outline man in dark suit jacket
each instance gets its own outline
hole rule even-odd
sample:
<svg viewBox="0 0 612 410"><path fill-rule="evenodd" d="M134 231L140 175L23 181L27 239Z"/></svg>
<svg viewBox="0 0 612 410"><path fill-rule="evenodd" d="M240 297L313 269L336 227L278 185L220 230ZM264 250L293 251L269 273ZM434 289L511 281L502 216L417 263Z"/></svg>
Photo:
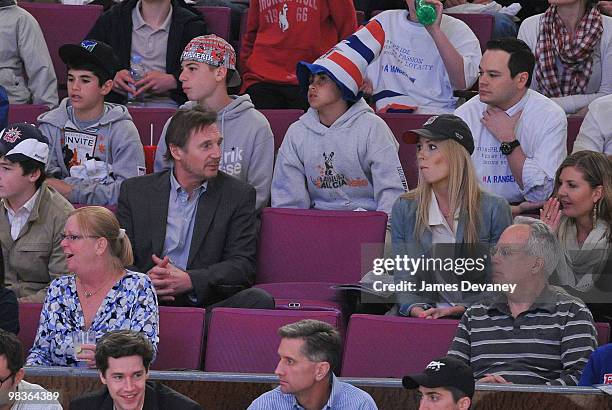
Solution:
<svg viewBox="0 0 612 410"><path fill-rule="evenodd" d="M152 280L161 301L183 306L273 308L273 299L263 290L252 288L255 273L256 237L255 192L254 188L218 170L221 154L222 137L215 124L216 114L197 107L189 110L178 110L169 124L166 137L168 145L167 158L175 164L171 170L126 180L122 186L119 198L118 218L130 239L133 247L136 270L147 273Z"/></svg>
<svg viewBox="0 0 612 410"><path fill-rule="evenodd" d="M147 381L149 366L153 358L153 349L151 343L141 333L129 330L120 330L107 333L97 342L95 358L101 381L107 386L102 390L86 394L70 401L70 410L126 410L131 409L154 410L176 409L187 410L201 410L202 408L198 403L164 385L151 381Z"/></svg>

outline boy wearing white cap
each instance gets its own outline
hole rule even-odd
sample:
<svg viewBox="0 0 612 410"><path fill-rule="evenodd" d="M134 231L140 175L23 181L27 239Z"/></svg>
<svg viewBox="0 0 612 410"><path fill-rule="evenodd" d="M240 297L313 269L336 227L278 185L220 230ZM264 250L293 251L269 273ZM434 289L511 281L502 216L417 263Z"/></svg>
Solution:
<svg viewBox="0 0 612 410"><path fill-rule="evenodd" d="M55 278L66 272L65 257L60 244L65 222L73 207L65 198L52 188L48 187L45 181L45 166L49 153L48 141L37 128L30 124L21 123L10 125L0 132L0 196L3 205L0 209L0 237L4 266L4 279L7 287L14 291L20 302L43 302L48 284Z"/></svg>
<svg viewBox="0 0 612 410"><path fill-rule="evenodd" d="M361 84L347 80L348 74L336 61L343 61L344 56L332 50L311 64L303 62L298 64L297 74L302 92L306 94L311 108L296 122L289 127L278 154L272 184L272 207L313 208L327 210L380 210L390 215L393 203L405 190L407 185L397 153L398 145L389 128L364 101L358 91Z"/></svg>
<svg viewBox="0 0 612 410"><path fill-rule="evenodd" d="M182 83L183 90L190 100L179 108L192 108L198 104L207 110L217 112L217 126L223 137L222 155L219 169L253 186L256 191L256 206L258 210L266 206L269 200L274 158L274 140L270 126L266 118L254 108L249 95L228 95L226 87L234 87L240 84L241 80L236 68L236 54L231 45L215 34L193 38L184 50L181 56L182 71L179 78ZM165 134L171 119L168 119L157 147L154 170L158 172L171 167L170 163L163 158L167 148Z"/></svg>

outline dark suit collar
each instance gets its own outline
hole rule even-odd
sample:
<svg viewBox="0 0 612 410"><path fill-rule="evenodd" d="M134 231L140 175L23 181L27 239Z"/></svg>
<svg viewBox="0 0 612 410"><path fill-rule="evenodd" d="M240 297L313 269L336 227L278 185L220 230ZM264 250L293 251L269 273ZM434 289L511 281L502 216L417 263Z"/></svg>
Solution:
<svg viewBox="0 0 612 410"><path fill-rule="evenodd" d="M200 248L205 238L216 212L221 196L221 189L224 177L220 170L216 178L210 179L206 190L200 197L197 207L194 227L187 265L187 269L190 267L196 255L200 252Z"/></svg>

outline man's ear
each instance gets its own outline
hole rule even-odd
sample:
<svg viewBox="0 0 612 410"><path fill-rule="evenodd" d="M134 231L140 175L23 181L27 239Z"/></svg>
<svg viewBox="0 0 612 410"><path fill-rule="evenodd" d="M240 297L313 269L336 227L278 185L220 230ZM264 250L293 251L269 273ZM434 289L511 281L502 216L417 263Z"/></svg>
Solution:
<svg viewBox="0 0 612 410"><path fill-rule="evenodd" d="M458 410L467 410L469 409L471 404L471 400L468 396L460 398L457 402L457 406Z"/></svg>
<svg viewBox="0 0 612 410"><path fill-rule="evenodd" d="M525 72L521 72L516 75L517 84L521 87L518 88L528 88L527 86L527 82L529 78L529 73Z"/></svg>
<svg viewBox="0 0 612 410"><path fill-rule="evenodd" d="M171 153L174 160L175 161L180 160L182 152L181 153L181 148L174 144L168 144L168 151L169 149Z"/></svg>
<svg viewBox="0 0 612 410"><path fill-rule="evenodd" d="M225 82L228 74L228 70L226 67L220 66L215 71L215 80L218 82Z"/></svg>
<svg viewBox="0 0 612 410"><path fill-rule="evenodd" d="M15 375L15 385L19 384L24 378L25 374L25 372L24 368L22 368L18 370Z"/></svg>
<svg viewBox="0 0 612 410"><path fill-rule="evenodd" d="M330 371L330 365L329 363L324 361L325 362L321 362L317 363L315 371L315 379L316 381L320 381L327 377Z"/></svg>
<svg viewBox="0 0 612 410"><path fill-rule="evenodd" d="M41 174L41 170L38 168L34 170L28 175L28 180L29 178L30 182L34 183L37 181Z"/></svg>
<svg viewBox="0 0 612 410"><path fill-rule="evenodd" d="M538 274L543 271L544 267L544 258L542 257L536 257L531 268L531 273L534 274Z"/></svg>
<svg viewBox="0 0 612 410"><path fill-rule="evenodd" d="M111 92L113 85L113 79L109 79L105 83L104 82L100 88L100 93L105 96Z"/></svg>
<svg viewBox="0 0 612 410"><path fill-rule="evenodd" d="M107 382L105 377L102 372L103 371L99 371L99 376L101 381L105 386L107 383Z"/></svg>

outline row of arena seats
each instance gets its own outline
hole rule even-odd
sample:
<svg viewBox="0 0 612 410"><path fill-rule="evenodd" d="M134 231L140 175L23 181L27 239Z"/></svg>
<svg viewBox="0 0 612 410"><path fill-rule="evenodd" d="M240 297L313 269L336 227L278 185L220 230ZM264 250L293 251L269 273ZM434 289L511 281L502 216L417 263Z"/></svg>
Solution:
<svg viewBox="0 0 612 410"><path fill-rule="evenodd" d="M276 332L279 327L303 319L317 319L341 328L340 313L329 311L282 310L266 310L219 308L213 310L203 355L202 342L204 338L204 309L168 307L161 306L160 311L160 339L157 358L152 365L153 370L182 369L202 369L208 372L259 373L273 373L278 361L277 349L280 339ZM445 355L455 334L458 320L434 320L358 314L353 314L350 319L345 334L342 367L339 375L345 377L362 377L399 378L408 373L419 373L431 360ZM27 350L32 347L42 304L20 304L20 315L21 329L19 337ZM610 325L606 323L597 323L598 341L600 346L609 342Z"/></svg>
<svg viewBox="0 0 612 410"><path fill-rule="evenodd" d="M385 121L394 134L400 145L399 152L399 158L410 188L416 187L418 180L418 169L416 163L416 145L405 142L403 136L408 130L420 128L430 115L397 113L379 113L378 115ZM165 123L176 111L172 109L154 108L128 108L131 114L140 135L143 145L156 145L159 139ZM285 110L260 110L267 118L271 126L274 137L275 153L279 149L288 127L304 113L300 110L289 109ZM43 105L10 105L9 110L9 123L25 121L35 123L37 116L46 111L47 107ZM567 146L568 154L572 152L573 146L584 117L571 114L568 118L568 131ZM153 158L156 152L152 149L147 149L145 153L147 161L147 172L152 172Z"/></svg>
<svg viewBox="0 0 612 410"><path fill-rule="evenodd" d="M59 56L58 51L61 46L68 43L78 44L83 40L103 12L102 6L96 5L71 5L44 3L34 3L20 1L18 5L33 15L40 25L52 60L55 73L57 77L59 90L66 90L67 78L66 67ZM230 7L197 6L207 25L209 32L217 35L229 41L230 35Z"/></svg>
<svg viewBox="0 0 612 410"><path fill-rule="evenodd" d="M42 29L58 81L58 87L60 91L66 90L66 69L58 54L59 47L64 44L71 43L78 43L83 40L103 11L102 6L96 5L72 5L41 3L36 3L20 1L19 5L35 17ZM202 15L210 32L230 41L231 25L231 11L229 7L196 6ZM493 16L488 14L450 14L466 23L474 32L478 39L483 50L487 42L492 36L494 21ZM248 10L242 14L239 39L246 33L248 16ZM356 14L359 27L364 23L364 13L358 10ZM238 51L240 43L235 44ZM381 11L374 11L373 15L377 14Z"/></svg>

